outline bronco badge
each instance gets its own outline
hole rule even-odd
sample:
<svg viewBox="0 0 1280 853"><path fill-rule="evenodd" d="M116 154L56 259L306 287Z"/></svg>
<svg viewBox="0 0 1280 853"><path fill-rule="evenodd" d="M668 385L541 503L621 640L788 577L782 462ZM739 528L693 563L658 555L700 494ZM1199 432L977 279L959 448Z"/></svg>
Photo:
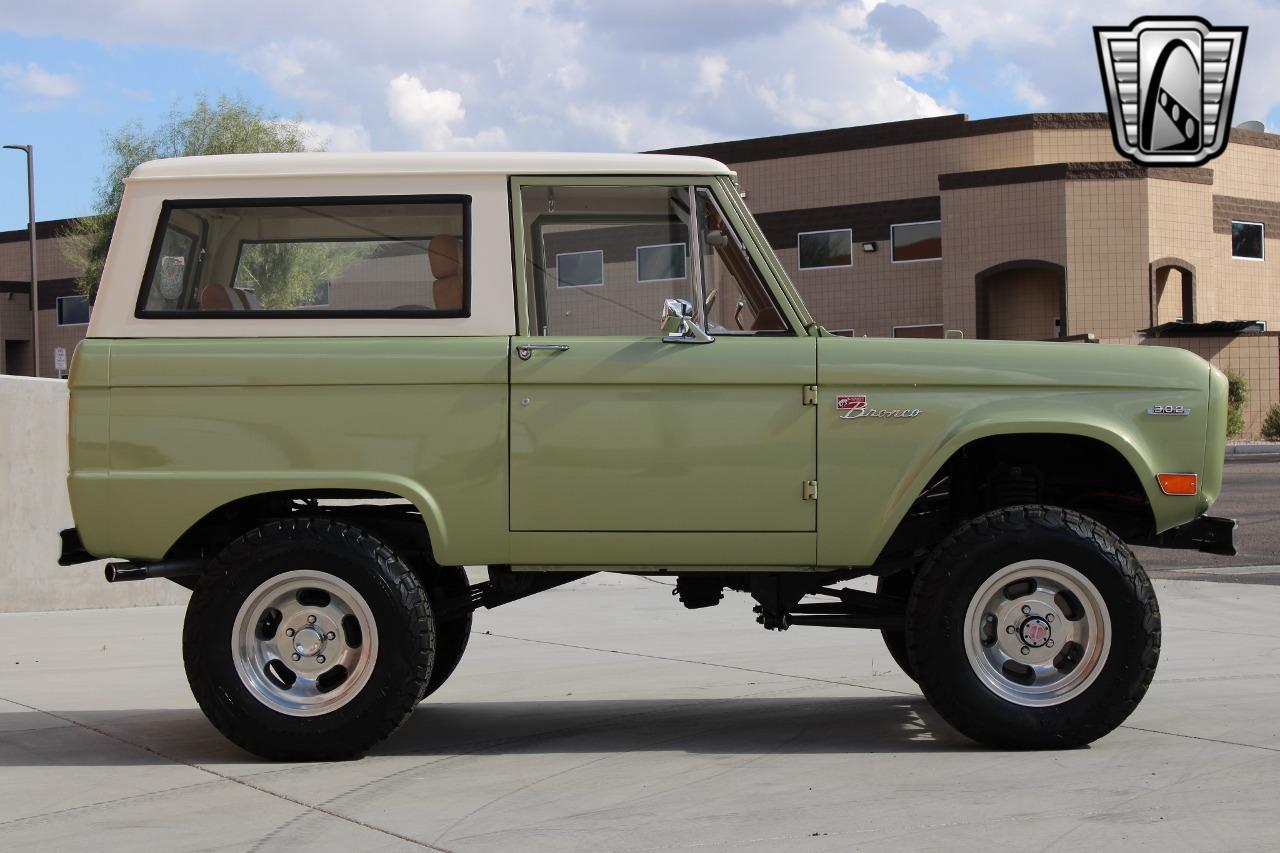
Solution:
<svg viewBox="0 0 1280 853"><path fill-rule="evenodd" d="M836 408L841 418L847 420L865 418L913 418L922 414L920 409L879 409L869 408L867 394L839 395L836 399Z"/></svg>

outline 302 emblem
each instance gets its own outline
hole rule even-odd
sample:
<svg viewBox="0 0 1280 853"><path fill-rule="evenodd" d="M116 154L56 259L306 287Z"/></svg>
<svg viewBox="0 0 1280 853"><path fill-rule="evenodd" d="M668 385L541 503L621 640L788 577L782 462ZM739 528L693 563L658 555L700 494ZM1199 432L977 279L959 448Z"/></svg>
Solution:
<svg viewBox="0 0 1280 853"><path fill-rule="evenodd" d="M901 419L913 418L922 414L920 409L875 409L869 407L867 395L863 394L856 395L837 395L836 400L836 409L840 414L841 419L848 420L866 418Z"/></svg>
<svg viewBox="0 0 1280 853"><path fill-rule="evenodd" d="M1147 408L1147 414L1154 415L1168 415L1181 416L1190 415L1191 408L1181 405L1155 405Z"/></svg>

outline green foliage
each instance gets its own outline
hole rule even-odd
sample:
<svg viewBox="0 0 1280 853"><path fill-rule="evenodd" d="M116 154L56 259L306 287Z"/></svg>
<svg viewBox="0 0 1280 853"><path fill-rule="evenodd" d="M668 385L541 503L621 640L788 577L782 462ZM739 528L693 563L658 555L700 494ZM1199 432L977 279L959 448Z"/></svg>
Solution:
<svg viewBox="0 0 1280 853"><path fill-rule="evenodd" d="M1229 369L1225 372L1228 380L1228 406L1226 432L1228 437L1240 436L1244 429L1244 420L1242 410L1244 404L1248 399L1248 388L1247 383L1243 376L1237 372Z"/></svg>
<svg viewBox="0 0 1280 853"><path fill-rule="evenodd" d="M1239 409L1229 406L1227 414L1227 421L1226 432L1228 437L1234 437L1238 436L1243 432L1244 426L1244 420L1243 415Z"/></svg>
<svg viewBox="0 0 1280 853"><path fill-rule="evenodd" d="M1230 369L1225 372L1228 380L1228 406L1240 410L1248 400L1248 385L1243 376L1236 371Z"/></svg>
<svg viewBox="0 0 1280 853"><path fill-rule="evenodd" d="M266 242L246 245L242 251L235 286L254 291L263 309L291 308L317 304L322 283L332 281L354 263L372 253L376 247L376 243L335 241L331 242Z"/></svg>
<svg viewBox="0 0 1280 853"><path fill-rule="evenodd" d="M83 272L77 282L79 291L92 297L96 294L124 190L124 181L137 165L152 159L187 156L240 153L291 152L307 150L304 131L299 122L270 115L241 95L232 96L222 95L214 103L201 94L189 110L182 110L175 104L168 117L157 127L149 132L139 121L128 124L107 138L108 160L106 172L98 186L93 215L76 220L63 235L67 239L63 255Z"/></svg>
<svg viewBox="0 0 1280 853"><path fill-rule="evenodd" d="M1264 438L1271 440L1280 440L1280 403L1271 407L1263 421L1261 433Z"/></svg>

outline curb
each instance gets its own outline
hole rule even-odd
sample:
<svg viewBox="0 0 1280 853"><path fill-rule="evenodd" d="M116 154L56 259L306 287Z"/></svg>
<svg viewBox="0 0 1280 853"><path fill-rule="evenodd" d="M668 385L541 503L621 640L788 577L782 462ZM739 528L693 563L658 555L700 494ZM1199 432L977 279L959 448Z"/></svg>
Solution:
<svg viewBox="0 0 1280 853"><path fill-rule="evenodd" d="M1227 444L1225 450L1225 455L1228 459L1233 456L1245 456L1263 454L1280 454L1280 442L1245 442L1234 444Z"/></svg>

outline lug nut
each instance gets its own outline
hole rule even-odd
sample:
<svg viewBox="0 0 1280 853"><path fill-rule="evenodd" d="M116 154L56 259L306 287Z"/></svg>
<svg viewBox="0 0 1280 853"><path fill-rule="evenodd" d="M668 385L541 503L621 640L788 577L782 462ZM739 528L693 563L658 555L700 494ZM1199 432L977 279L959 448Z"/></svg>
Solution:
<svg viewBox="0 0 1280 853"><path fill-rule="evenodd" d="M331 641L336 639L336 633L331 631L325 635L327 640Z"/></svg>
<svg viewBox="0 0 1280 853"><path fill-rule="evenodd" d="M296 632L294 628L288 628L285 633L289 637L293 637Z"/></svg>
<svg viewBox="0 0 1280 853"><path fill-rule="evenodd" d="M1015 633L1015 627L1012 625L1010 625L1006 627L1006 633L1011 634Z"/></svg>
<svg viewBox="0 0 1280 853"><path fill-rule="evenodd" d="M1029 647L1025 646L1023 646L1020 652L1024 655L1028 655L1030 651Z"/></svg>
<svg viewBox="0 0 1280 853"><path fill-rule="evenodd" d="M317 662L321 664L325 663L326 659L324 655L319 655L317 658Z"/></svg>
<svg viewBox="0 0 1280 853"><path fill-rule="evenodd" d="M314 615L309 615L307 618L308 624L312 624L316 622L316 616Z"/></svg>
<svg viewBox="0 0 1280 853"><path fill-rule="evenodd" d="M1054 621L1055 617L1053 613L1048 613L1045 617L1046 621L1050 622Z"/></svg>
<svg viewBox="0 0 1280 853"><path fill-rule="evenodd" d="M1050 648L1054 647L1055 644L1053 639L1048 639L1046 642L1046 646Z"/></svg>
<svg viewBox="0 0 1280 853"><path fill-rule="evenodd" d="M1032 612L1030 605L1025 605L1020 609L1024 615L1028 615Z"/></svg>
<svg viewBox="0 0 1280 853"><path fill-rule="evenodd" d="M300 654L296 653L295 652L292 656L292 660L296 662L300 660Z"/></svg>

